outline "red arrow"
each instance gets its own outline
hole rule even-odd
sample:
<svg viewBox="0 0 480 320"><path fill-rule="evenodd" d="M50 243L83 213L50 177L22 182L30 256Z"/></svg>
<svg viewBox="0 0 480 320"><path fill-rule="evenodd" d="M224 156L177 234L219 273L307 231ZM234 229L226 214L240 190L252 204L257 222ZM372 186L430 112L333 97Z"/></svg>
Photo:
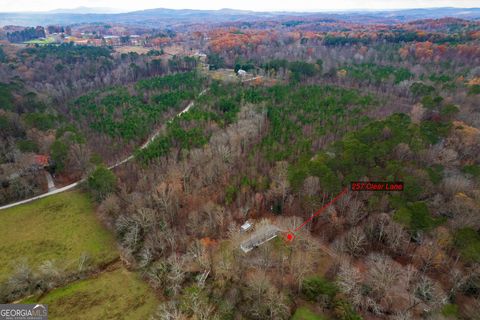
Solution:
<svg viewBox="0 0 480 320"><path fill-rule="evenodd" d="M292 232L287 233L287 241L291 241L295 238L294 233L296 232L306 225L306 224L319 215L326 209L335 202L339 199L345 194L346 194L348 190L349 189L345 188L337 195L330 201L318 210L305 221Z"/></svg>

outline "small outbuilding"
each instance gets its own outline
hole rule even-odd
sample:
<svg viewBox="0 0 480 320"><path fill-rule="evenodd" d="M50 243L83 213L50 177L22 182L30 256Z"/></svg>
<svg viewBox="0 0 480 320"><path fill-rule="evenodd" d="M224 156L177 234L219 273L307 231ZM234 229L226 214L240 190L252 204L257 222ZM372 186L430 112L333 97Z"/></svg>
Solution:
<svg viewBox="0 0 480 320"><path fill-rule="evenodd" d="M241 231L244 232L248 231L248 230L252 229L253 225L250 221L247 220L241 227Z"/></svg>
<svg viewBox="0 0 480 320"><path fill-rule="evenodd" d="M241 77L245 77L247 74L247 72L245 70L241 69L240 68L237 72L237 75Z"/></svg>

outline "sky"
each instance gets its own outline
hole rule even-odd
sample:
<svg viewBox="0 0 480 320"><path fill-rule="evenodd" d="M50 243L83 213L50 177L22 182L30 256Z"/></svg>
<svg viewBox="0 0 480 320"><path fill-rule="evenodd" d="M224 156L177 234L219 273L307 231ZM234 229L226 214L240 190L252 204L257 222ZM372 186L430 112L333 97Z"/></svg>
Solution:
<svg viewBox="0 0 480 320"><path fill-rule="evenodd" d="M47 11L57 9L68 9L80 7L91 7L112 8L118 11L131 11L155 8L194 9L216 9L227 8L258 11L323 11L346 10L365 10L388 9L415 8L438 7L480 7L480 0L405 0L401 1L387 0L341 0L337 1L327 0L67 0L0 0L0 12L31 11Z"/></svg>

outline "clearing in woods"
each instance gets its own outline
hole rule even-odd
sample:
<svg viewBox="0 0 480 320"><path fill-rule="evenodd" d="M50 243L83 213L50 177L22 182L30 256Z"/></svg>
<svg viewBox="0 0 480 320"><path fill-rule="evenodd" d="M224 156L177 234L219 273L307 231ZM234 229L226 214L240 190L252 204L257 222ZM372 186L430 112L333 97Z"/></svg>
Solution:
<svg viewBox="0 0 480 320"><path fill-rule="evenodd" d="M26 263L34 270L47 260L53 260L57 265L65 267L67 272L76 270L79 259L82 255L87 254L93 266L100 266L116 259L118 256L113 235L101 225L94 214L92 202L87 195L77 191L70 191L35 201L31 203L11 208L0 212L1 223L0 228L0 283L7 279L15 270L15 266L21 263Z"/></svg>
<svg viewBox="0 0 480 320"><path fill-rule="evenodd" d="M121 47L117 47L114 49L116 52L128 54L129 53L146 54L152 49L138 46L123 46Z"/></svg>
<svg viewBox="0 0 480 320"><path fill-rule="evenodd" d="M313 312L311 309L305 306L302 306L297 309L293 316L291 320L325 320L326 318Z"/></svg>

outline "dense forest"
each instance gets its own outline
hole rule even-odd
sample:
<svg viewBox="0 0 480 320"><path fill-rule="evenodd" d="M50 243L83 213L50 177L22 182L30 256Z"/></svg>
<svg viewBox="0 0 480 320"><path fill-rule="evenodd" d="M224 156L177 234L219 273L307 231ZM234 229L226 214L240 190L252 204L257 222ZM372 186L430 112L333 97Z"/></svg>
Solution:
<svg viewBox="0 0 480 320"><path fill-rule="evenodd" d="M64 44L19 48L10 44L0 47L0 174L2 178L1 204L45 192L43 169L31 165L31 159L38 154L49 155L48 169L59 186L81 180L81 188L91 196L99 220L115 235L123 265L138 272L162 300L152 319L351 319L478 319L480 303L480 22L457 19L424 20L394 25L356 24L332 20L316 21L308 18L296 21L233 23L170 35L177 45L207 53L205 59L198 55L168 55L159 50L152 54L118 53L112 48ZM0 301L9 302L65 284L70 277L47 278L43 272L16 272L0 286ZM405 188L403 192L350 191L351 181L403 181ZM276 237L246 253L239 246L254 233L277 227ZM256 230L245 232L240 228L248 219ZM304 221L309 221L289 239L287 233L300 227ZM321 215L309 218L327 204Z"/></svg>
<svg viewBox="0 0 480 320"><path fill-rule="evenodd" d="M35 28L33 28L33 27L18 31L8 32L7 35L8 40L13 43L19 43L43 37L45 37L45 31L43 27L39 26Z"/></svg>
<svg viewBox="0 0 480 320"><path fill-rule="evenodd" d="M198 92L201 85L201 77L192 72L170 76L157 81L153 78L143 81L136 81L145 77L195 69L195 64L176 57L163 61L154 55L142 56L131 54L113 56L110 48L64 45L56 45L28 48L7 54L0 72L5 75L5 82L0 83L1 97L0 121L2 128L2 189L0 202L4 203L41 193L43 176L34 163L34 154L47 154L51 158L50 171L58 175L59 183L63 184L86 174L91 156L110 162L126 153L148 136L167 111L175 111ZM120 115L116 109L120 103L125 107ZM86 95L79 94L86 90L91 92ZM106 144L112 149L104 149ZM129 90L135 91L131 96Z"/></svg>

